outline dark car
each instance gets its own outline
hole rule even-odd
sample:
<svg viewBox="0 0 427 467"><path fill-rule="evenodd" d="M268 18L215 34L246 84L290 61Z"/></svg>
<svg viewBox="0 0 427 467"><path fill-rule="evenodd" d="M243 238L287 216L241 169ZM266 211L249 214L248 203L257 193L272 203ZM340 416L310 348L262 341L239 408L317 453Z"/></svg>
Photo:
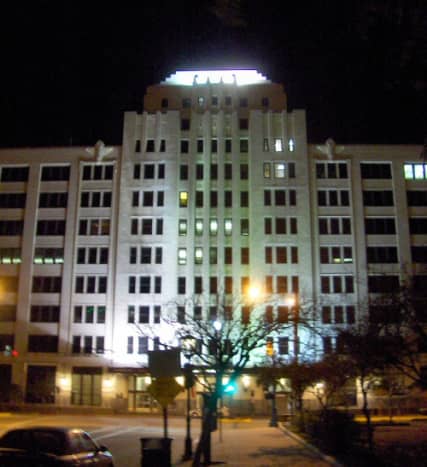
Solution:
<svg viewBox="0 0 427 467"><path fill-rule="evenodd" d="M98 445L89 434L80 429L49 427L24 427L7 431L0 439L0 467L7 467L11 466L22 467L81 466L92 466L113 467L113 457L106 447Z"/></svg>

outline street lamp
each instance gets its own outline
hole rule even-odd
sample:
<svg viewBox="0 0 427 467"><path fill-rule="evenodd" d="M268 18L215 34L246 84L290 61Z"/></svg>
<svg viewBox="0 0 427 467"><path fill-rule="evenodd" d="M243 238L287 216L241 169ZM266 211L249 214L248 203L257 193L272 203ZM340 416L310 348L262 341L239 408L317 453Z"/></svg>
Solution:
<svg viewBox="0 0 427 467"><path fill-rule="evenodd" d="M188 460L192 458L192 450L191 427L191 406L190 391L194 384L193 366L191 363L191 357L194 352L195 344L195 340L192 336L188 335L182 339L182 347L184 351L184 355L187 360L184 366L185 388L187 389L186 426L185 449L182 460Z"/></svg>

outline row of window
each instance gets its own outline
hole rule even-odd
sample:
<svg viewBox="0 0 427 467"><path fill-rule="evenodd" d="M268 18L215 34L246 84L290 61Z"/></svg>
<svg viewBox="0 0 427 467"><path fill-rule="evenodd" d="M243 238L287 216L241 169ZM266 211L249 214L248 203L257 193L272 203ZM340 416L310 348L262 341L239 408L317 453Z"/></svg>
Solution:
<svg viewBox="0 0 427 467"><path fill-rule="evenodd" d="M132 207L140 207L138 206L147 207L151 207L155 206L160 207L164 206L164 191L132 191Z"/></svg>
<svg viewBox="0 0 427 467"><path fill-rule="evenodd" d="M162 264L163 256L163 251L162 247L151 247L147 246L141 247L131 246L129 249L129 264Z"/></svg>
<svg viewBox="0 0 427 467"><path fill-rule="evenodd" d="M320 278L321 293L325 294L346 293L354 293L354 280L353 276L348 275L342 276L336 276L338 275L330 276L322 275Z"/></svg>
<svg viewBox="0 0 427 467"><path fill-rule="evenodd" d="M296 197L296 190L292 189L287 190L283 189L265 189L264 192L264 206L285 206L287 205L292 206L296 206L297 202Z"/></svg>
<svg viewBox="0 0 427 467"><path fill-rule="evenodd" d="M145 276L128 276L128 294L135 294L137 293L142 294L150 294L148 293L160 294L162 290L162 276L156 276L152 277L143 275Z"/></svg>
<svg viewBox="0 0 427 467"><path fill-rule="evenodd" d="M109 249L106 247L79 247L77 250L77 264L108 264Z"/></svg>
<svg viewBox="0 0 427 467"><path fill-rule="evenodd" d="M94 323L99 324L104 324L106 317L106 307L103 305L74 305L73 322L76 323L83 323L90 324Z"/></svg>
<svg viewBox="0 0 427 467"><path fill-rule="evenodd" d="M225 163L223 169L224 167L224 173L219 175L219 168L218 164L214 163L209 165L210 180L215 180L224 177L225 180L233 180L233 163ZM203 180L205 175L205 165L201 163L195 164L195 180ZM180 180L189 180L189 170L190 168L188 164L181 164L179 167L179 176ZM248 180L249 176L249 166L245 163L241 163L239 166L239 175L241 180Z"/></svg>
<svg viewBox="0 0 427 467"><path fill-rule="evenodd" d="M268 264L288 264L286 263L297 264L298 262L298 248L294 246L287 247L283 246L278 246L274 247L268 246L265 249L265 263Z"/></svg>
<svg viewBox="0 0 427 467"><path fill-rule="evenodd" d="M86 354L90 354L94 353L99 354L103 354L105 351L105 340L104 336L85 336L73 335L72 338L72 353L77 354L81 353Z"/></svg>
<svg viewBox="0 0 427 467"><path fill-rule="evenodd" d="M144 180L163 179L165 178L165 164L161 163L161 164L148 164L135 163L133 170L133 178L137 180L143 178Z"/></svg>
<svg viewBox="0 0 427 467"><path fill-rule="evenodd" d="M103 164L97 163L95 164L83 164L82 180L112 180L114 172L114 164ZM29 166L5 166L0 168L0 182L27 182L29 174ZM54 165L50 166L41 166L41 181L68 181L70 176L70 165Z"/></svg>
<svg viewBox="0 0 427 467"><path fill-rule="evenodd" d="M138 323L143 324L153 323L156 324L160 323L161 313L161 305L155 305L151 307L147 305L138 305L140 306L132 305L128 305L128 315L127 322L130 324Z"/></svg>
<svg viewBox="0 0 427 467"><path fill-rule="evenodd" d="M194 247L194 264L203 264L204 260L204 247ZM240 264L246 265L250 263L249 254L249 247L240 247ZM188 258L187 252L187 248L178 248L178 265L186 265ZM218 247L209 247L209 264L218 264ZM232 264L232 247L224 247L224 264Z"/></svg>
<svg viewBox="0 0 427 467"><path fill-rule="evenodd" d="M112 199L112 191L82 191L80 198L80 207L111 207Z"/></svg>
<svg viewBox="0 0 427 467"><path fill-rule="evenodd" d="M163 218L131 218L130 227L131 235L163 235Z"/></svg>
<svg viewBox="0 0 427 467"><path fill-rule="evenodd" d="M218 96L211 96L209 102L204 96L198 96L196 99L194 104L198 107L203 107L209 104L210 101L211 106L216 107L221 104ZM182 108L186 108L188 109L192 107L193 103L192 99L189 97L184 97L181 102ZM225 96L222 104L229 108L233 104L233 100L232 96ZM248 99L245 97L238 98L238 106L244 108L248 107ZM269 107L269 97L261 97L261 107ZM161 98L161 105L162 109L168 108L169 104L168 98Z"/></svg>
<svg viewBox="0 0 427 467"><path fill-rule="evenodd" d="M346 306L338 305L336 306L322 306L321 311L321 319L323 324L346 324L350 325L355 323L355 306L351 305Z"/></svg>
<svg viewBox="0 0 427 467"><path fill-rule="evenodd" d="M201 208L205 207L205 199L204 192L197 190L194 197L194 204L196 208ZM184 208L188 207L190 202L189 197L188 191L179 191L179 207ZM249 207L249 191L240 191L239 207L244 208ZM224 207L229 208L233 208L233 192L230 190L224 190ZM209 206L212 208L217 208L219 204L217 191L209 191Z"/></svg>
<svg viewBox="0 0 427 467"><path fill-rule="evenodd" d="M97 293L101 294L107 293L107 276L79 276L81 275L75 277L75 293Z"/></svg>
<svg viewBox="0 0 427 467"><path fill-rule="evenodd" d="M203 236L205 229L204 225L205 225L204 219L196 218L194 224L194 232L196 236ZM209 233L212 237L218 235L219 225L218 219L212 217L209 221ZM226 218L224 221L224 236L231 236L233 229L233 220L230 218ZM188 221L185 219L180 219L178 225L179 235L183 236L187 235L188 231ZM240 234L246 236L249 232L249 219L240 219Z"/></svg>

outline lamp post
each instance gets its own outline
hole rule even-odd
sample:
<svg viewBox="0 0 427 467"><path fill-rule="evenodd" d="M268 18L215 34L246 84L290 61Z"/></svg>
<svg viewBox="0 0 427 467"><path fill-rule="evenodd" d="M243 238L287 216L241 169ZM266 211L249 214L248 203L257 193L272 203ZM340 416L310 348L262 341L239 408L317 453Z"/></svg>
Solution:
<svg viewBox="0 0 427 467"><path fill-rule="evenodd" d="M194 338L191 336L186 336L182 342L184 350L184 354L187 360L184 366L185 387L187 390L186 413L186 426L185 449L181 460L188 460L192 458L192 450L191 427L191 404L190 391L194 384L193 366L191 363L191 357L194 351Z"/></svg>
<svg viewBox="0 0 427 467"><path fill-rule="evenodd" d="M271 416L269 426L273 427L277 427L278 425L277 405L276 404L276 385L275 364L275 359L274 352L272 356L271 355L272 360L273 372L272 386L271 397Z"/></svg>

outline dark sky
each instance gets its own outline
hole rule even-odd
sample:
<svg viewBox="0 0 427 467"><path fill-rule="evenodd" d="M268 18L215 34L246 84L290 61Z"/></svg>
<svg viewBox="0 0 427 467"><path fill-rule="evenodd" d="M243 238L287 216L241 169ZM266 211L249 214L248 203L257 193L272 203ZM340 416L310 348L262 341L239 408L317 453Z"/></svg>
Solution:
<svg viewBox="0 0 427 467"><path fill-rule="evenodd" d="M256 68L272 80L285 84L290 109L303 108L307 110L309 142L321 142L331 136L339 143L407 143L422 144L426 136L427 78L427 1L421 0L262 1L256 0L189 1L115 2L110 6L96 0L79 0L16 2L16 6L2 7L0 34L0 116L0 147L71 145L92 145L100 138L107 144L121 144L123 112L127 110L141 110L146 85L158 83L178 68L247 67Z"/></svg>

